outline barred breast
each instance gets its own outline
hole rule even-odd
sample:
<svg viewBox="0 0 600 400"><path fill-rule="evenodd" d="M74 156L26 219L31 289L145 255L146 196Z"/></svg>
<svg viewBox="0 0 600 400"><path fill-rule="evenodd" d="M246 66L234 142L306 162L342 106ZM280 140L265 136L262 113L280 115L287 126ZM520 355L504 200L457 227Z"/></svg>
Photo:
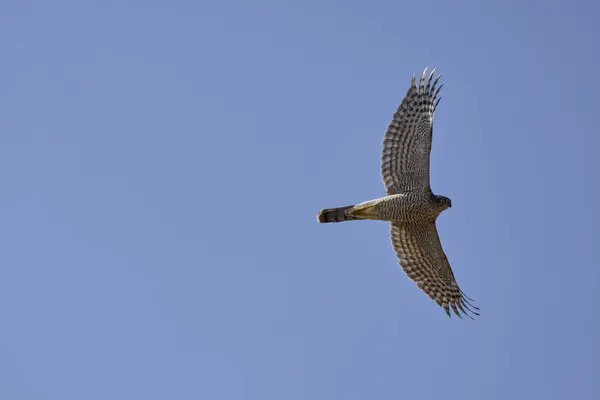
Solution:
<svg viewBox="0 0 600 400"><path fill-rule="evenodd" d="M380 199L376 206L379 215L385 220L403 222L416 222L428 219L432 214L432 207L430 197L423 193L409 192L410 193L396 194L387 196Z"/></svg>

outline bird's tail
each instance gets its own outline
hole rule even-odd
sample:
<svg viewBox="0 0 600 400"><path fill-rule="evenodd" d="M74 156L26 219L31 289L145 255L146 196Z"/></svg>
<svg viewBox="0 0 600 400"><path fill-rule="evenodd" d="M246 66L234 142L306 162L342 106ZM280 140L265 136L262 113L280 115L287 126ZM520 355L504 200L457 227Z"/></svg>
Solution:
<svg viewBox="0 0 600 400"><path fill-rule="evenodd" d="M376 204L373 200L368 202L362 203L356 205L334 208L324 209L319 212L317 219L319 223L324 223L339 222L363 219L378 219L374 205Z"/></svg>
<svg viewBox="0 0 600 400"><path fill-rule="evenodd" d="M347 211L352 209L355 206L347 206L343 207L324 209L320 211L317 217L319 223L343 222L344 221L354 220L359 219L353 216L347 215Z"/></svg>

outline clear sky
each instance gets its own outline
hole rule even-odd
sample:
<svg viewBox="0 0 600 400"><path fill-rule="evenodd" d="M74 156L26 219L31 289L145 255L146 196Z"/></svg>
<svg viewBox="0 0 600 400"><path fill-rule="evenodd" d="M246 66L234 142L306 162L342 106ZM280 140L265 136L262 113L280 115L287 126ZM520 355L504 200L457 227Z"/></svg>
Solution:
<svg viewBox="0 0 600 400"><path fill-rule="evenodd" d="M598 399L600 391L600 277L598 255L600 144L598 122L600 12L598 2L556 1L295 1L3 1L0 7L0 249L0 398L9 400L202 399L208 400L455 399ZM476 321L450 319L405 277L390 246L386 222L365 222L319 225L314 217L321 208L341 206L383 196L378 164L384 130L411 81L426 66L436 66L446 82L435 121L431 171L433 192L451 197L454 206L437 219L442 242L461 287L482 310Z"/></svg>

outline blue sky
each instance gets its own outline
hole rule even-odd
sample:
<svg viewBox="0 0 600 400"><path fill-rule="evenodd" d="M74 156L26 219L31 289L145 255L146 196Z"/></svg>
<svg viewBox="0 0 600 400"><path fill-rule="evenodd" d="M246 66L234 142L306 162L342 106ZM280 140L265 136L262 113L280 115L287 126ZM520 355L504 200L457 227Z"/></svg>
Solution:
<svg viewBox="0 0 600 400"><path fill-rule="evenodd" d="M0 227L0 399L290 399L504 399L509 398L596 399L600 390L598 224L598 132L599 6L591 1L472 2L322 1L296 2L88 1L5 1L0 8L0 46L3 62L0 77ZM427 66L436 66L446 82L436 117L431 170L433 191L450 197L454 205L437 220L441 238L460 285L482 310L477 321L449 319L401 272L389 243L387 223L375 222L318 225L314 217L321 208L345 205L384 195L378 164L383 133L413 74Z"/></svg>

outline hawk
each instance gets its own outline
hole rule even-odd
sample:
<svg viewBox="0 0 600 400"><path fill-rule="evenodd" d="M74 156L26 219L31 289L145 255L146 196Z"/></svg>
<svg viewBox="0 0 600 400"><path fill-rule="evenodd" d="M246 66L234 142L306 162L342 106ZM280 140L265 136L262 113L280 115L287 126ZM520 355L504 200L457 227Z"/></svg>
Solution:
<svg viewBox="0 0 600 400"><path fill-rule="evenodd" d="M317 218L319 223L326 223L356 220L381 220L390 222L391 243L404 273L426 294L451 316L450 308L462 319L461 312L472 319L468 312L479 316L478 309L459 287L441 244L436 227L436 220L441 212L452 206L451 200L447 197L433 194L430 187L429 170L433 120L436 107L441 99L438 95L442 85L436 88L441 75L433 80L435 67L428 76L426 67L417 83L414 75L411 85L389 124L384 137L381 159L381 176L387 193L384 197L349 206L321 210Z"/></svg>

